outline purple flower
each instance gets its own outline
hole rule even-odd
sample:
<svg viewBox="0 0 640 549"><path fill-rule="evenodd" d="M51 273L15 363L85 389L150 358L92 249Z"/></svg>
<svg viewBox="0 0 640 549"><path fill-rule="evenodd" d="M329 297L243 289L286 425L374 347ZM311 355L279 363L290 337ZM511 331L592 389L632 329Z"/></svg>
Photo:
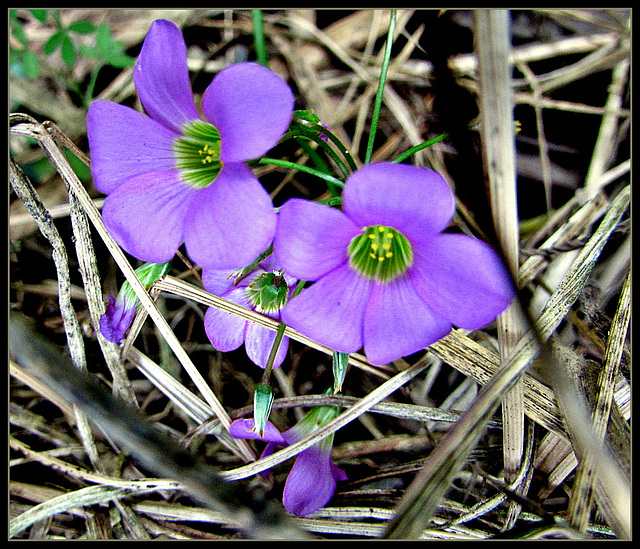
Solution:
<svg viewBox="0 0 640 549"><path fill-rule="evenodd" d="M332 462L331 455L334 435L330 435L316 444L299 453L287 478L283 493L283 504L289 512L299 517L303 517L309 515L325 506L334 494L338 480L347 480L346 474ZM332 407L315 407L298 424L281 433L268 421L262 438L254 430L254 419L240 419L233 422L230 427L230 433L236 438L251 438L269 441L261 457L269 455L279 446L288 446L301 440L338 415L340 409Z"/></svg>
<svg viewBox="0 0 640 549"><path fill-rule="evenodd" d="M100 331L106 339L115 343L120 343L133 320L139 303L138 297L128 281L124 281L115 299L110 293L105 313L100 317ZM161 277L169 271L170 262L160 264L146 263L136 269L135 273L147 290Z"/></svg>
<svg viewBox="0 0 640 549"><path fill-rule="evenodd" d="M124 338L125 333L134 319L138 303L138 300L133 293L133 299L127 297L125 293L119 292L117 300L112 294L109 294L107 307L105 312L100 319L100 333L108 340L115 343L120 343Z"/></svg>
<svg viewBox="0 0 640 549"><path fill-rule="evenodd" d="M467 329L477 329L489 323L508 306L514 294L512 284L498 255L484 242L462 234L443 233L454 213L454 196L442 177L430 169L395 163L370 164L355 172L347 179L343 192L343 211L301 199L290 199L280 208L274 246L274 251L281 265L293 277L316 282L287 304L282 313L283 321L303 334L340 352L353 353L363 347L367 357L373 364L382 364L423 349L446 335L454 325Z"/></svg>
<svg viewBox="0 0 640 549"><path fill-rule="evenodd" d="M280 311L292 294L297 281L278 268L273 256L269 256L235 286L234 273L227 270L203 270L203 284L206 290L245 308L256 311L279 321L281 317ZM237 349L244 343L248 357L259 366L265 369L276 335L274 331L211 306L205 314L204 324L207 335L213 346L219 351L226 352ZM289 338L285 335L281 341L273 364L274 368L280 366L286 356Z"/></svg>
<svg viewBox="0 0 640 549"><path fill-rule="evenodd" d="M160 263L170 260L184 240L190 258L204 267L219 269L237 267L248 264L270 245L276 225L276 214L268 194L244 162L262 155L276 144L287 129L293 112L294 97L287 84L271 71L254 63L240 63L224 69L210 83L202 99L203 118L198 114L192 94L187 63L186 45L179 28L167 20L157 20L152 24L143 44L134 72L135 85L147 116L127 107L105 101L97 101L90 106L87 122L94 180L97 189L108 195L103 208L104 222L115 240L130 254L149 262Z"/></svg>

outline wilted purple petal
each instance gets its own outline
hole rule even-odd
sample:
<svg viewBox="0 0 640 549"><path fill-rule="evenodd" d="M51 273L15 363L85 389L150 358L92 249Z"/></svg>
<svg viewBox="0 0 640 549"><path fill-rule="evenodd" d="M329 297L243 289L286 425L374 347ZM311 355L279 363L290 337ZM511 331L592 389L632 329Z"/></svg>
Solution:
<svg viewBox="0 0 640 549"><path fill-rule="evenodd" d="M276 214L269 195L245 164L226 164L215 181L208 187L199 191L198 199L193 202L186 219L185 234L185 243L190 257L205 269L232 269L249 264L271 244L275 232Z"/></svg>
<svg viewBox="0 0 640 549"><path fill-rule="evenodd" d="M415 263L410 275L416 289L421 296L436 312L450 320L454 324L465 329L478 329L490 322L508 306L515 294L512 283L501 260L494 250L484 242L465 235L457 234L440 234L432 239L417 251Z"/></svg>
<svg viewBox="0 0 640 549"><path fill-rule="evenodd" d="M293 198L287 201L279 208L278 221L274 243L274 253L286 272L302 280L316 280L338 266L348 261L346 250L351 239L360 232L359 228L339 210L306 200Z"/></svg>
<svg viewBox="0 0 640 549"><path fill-rule="evenodd" d="M365 308L372 288L372 282L360 277L345 264L338 267L304 290L287 304L282 311L282 320L313 340L320 342L339 352L348 353L356 352L363 345L363 321Z"/></svg>
<svg viewBox="0 0 640 549"><path fill-rule="evenodd" d="M221 138L221 161L226 162L240 162L259 157L275 146L287 129L291 119L294 103L293 95L288 85L273 72L255 63L241 63L223 69L213 80L205 92L202 101L202 109L208 119L219 131Z"/></svg>
<svg viewBox="0 0 640 549"><path fill-rule="evenodd" d="M325 506L334 494L336 486L336 477L333 469L339 469L332 464L330 449L325 450L315 445L299 453L287 478L283 494L283 504L288 511L296 516L301 517L309 515Z"/></svg>
<svg viewBox="0 0 640 549"><path fill-rule="evenodd" d="M349 176L343 192L343 210L358 226L383 225L392 227L400 231L410 240L420 237L426 233L437 233L446 227L453 215L455 204L453 195L444 179L435 171L420 167L394 163L376 163L365 166Z"/></svg>
<svg viewBox="0 0 640 549"><path fill-rule="evenodd" d="M267 421L261 438L254 429L255 425L254 418L249 419L237 419L232 422L229 428L229 433L235 438L245 439L247 438L268 441L271 443L281 444L285 445L286 441L282 436L279 431L271 422Z"/></svg>
<svg viewBox="0 0 640 549"><path fill-rule="evenodd" d="M364 325L364 347L367 358L374 364L385 364L399 357L408 355L423 349L446 335L451 329L451 323L433 312L418 295L407 277L400 277L386 284L374 286L365 312Z"/></svg>
<svg viewBox="0 0 640 549"><path fill-rule="evenodd" d="M152 24L144 41L134 72L134 82L142 104L150 117L179 133L183 124L199 117L193 99L187 63L186 45L180 29L168 20L156 20Z"/></svg>
<svg viewBox="0 0 640 549"><path fill-rule="evenodd" d="M159 123L130 108L110 102L98 100L90 106L87 117L87 131L91 152L92 172L96 188L106 194L110 193L126 180L134 176L153 171L174 169L175 162L172 148L173 138L177 135Z"/></svg>
<svg viewBox="0 0 640 549"><path fill-rule="evenodd" d="M176 171L155 171L130 178L108 195L103 206L103 217L105 224L113 238L130 254L149 263L163 263L172 259L183 238L184 219L191 208L191 200L198 191L187 186L180 181Z"/></svg>
<svg viewBox="0 0 640 549"><path fill-rule="evenodd" d="M227 352L232 351L240 347L244 343L247 321L237 316L214 307L209 307L205 314L204 323L205 331L214 348L222 352ZM250 308L248 301L245 294L245 289L239 287L232 290L223 295L224 299L248 309Z"/></svg>
<svg viewBox="0 0 640 549"><path fill-rule="evenodd" d="M108 303L105 312L100 319L100 333L108 340L115 343L120 343L123 339L135 316L137 304L128 305L124 299L120 298L117 301L111 293L108 297Z"/></svg>

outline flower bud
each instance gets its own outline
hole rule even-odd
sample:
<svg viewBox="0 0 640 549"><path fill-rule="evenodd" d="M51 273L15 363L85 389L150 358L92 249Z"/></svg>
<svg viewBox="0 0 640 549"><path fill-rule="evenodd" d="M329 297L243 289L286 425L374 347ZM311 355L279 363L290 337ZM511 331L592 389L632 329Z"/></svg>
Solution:
<svg viewBox="0 0 640 549"><path fill-rule="evenodd" d="M125 280L116 298L109 294L106 310L100 320L100 332L106 339L115 343L119 343L124 339L124 335L134 319L139 301L133 289L129 283ZM159 278L167 273L170 266L170 262L160 264L146 263L135 271L145 288L149 289Z"/></svg>
<svg viewBox="0 0 640 549"><path fill-rule="evenodd" d="M254 391L254 425L253 430L257 433L259 437L263 437L264 430L270 415L271 410L274 399L273 389L267 384L262 383L257 385Z"/></svg>

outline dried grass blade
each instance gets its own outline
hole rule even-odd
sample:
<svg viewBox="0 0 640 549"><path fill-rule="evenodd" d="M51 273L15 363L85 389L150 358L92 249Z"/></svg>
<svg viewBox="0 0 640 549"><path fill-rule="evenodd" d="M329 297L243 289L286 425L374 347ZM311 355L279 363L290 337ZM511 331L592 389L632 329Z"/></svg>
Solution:
<svg viewBox="0 0 640 549"><path fill-rule="evenodd" d="M593 437L600 442L604 440L614 400L615 385L621 359L629 325L630 315L630 272L624 284L618 307L611 326L605 354L604 368L600 372L596 405L593 415ZM580 531L585 531L590 517L592 502L592 487L595 480L596 468L594 463L595 455L588 453L583 456L578 468L568 509L569 519L573 526ZM604 513L609 514L615 512L610 502L600 500L600 506L609 510ZM606 492L602 495L606 498Z"/></svg>
<svg viewBox="0 0 640 549"><path fill-rule="evenodd" d="M478 10L475 14L476 44L477 48L482 145L485 174L489 184L491 209L494 225L504 258L514 280L518 280L519 262L519 226L516 187L514 106L509 58L511 49L510 14L508 10ZM510 484L517 478L523 458L524 436L524 391L522 383L518 382L503 398L503 445L505 480ZM505 359L511 352L525 331L525 325L517 301L498 317L498 337L501 360ZM504 527L508 530L514 522L521 507L511 504ZM519 495L525 492L527 484L514 488Z"/></svg>
<svg viewBox="0 0 640 549"><path fill-rule="evenodd" d="M115 499L124 497L130 493L128 489L99 485L82 488L54 498L37 505L26 511L10 522L9 529L9 537L13 537L36 522L47 518L59 513L65 512L72 508L94 505L111 501Z"/></svg>

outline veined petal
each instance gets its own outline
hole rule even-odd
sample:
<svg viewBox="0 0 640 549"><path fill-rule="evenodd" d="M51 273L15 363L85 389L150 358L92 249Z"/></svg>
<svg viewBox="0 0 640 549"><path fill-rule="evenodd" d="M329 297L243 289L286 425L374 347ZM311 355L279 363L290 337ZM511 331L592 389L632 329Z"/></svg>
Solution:
<svg viewBox="0 0 640 549"><path fill-rule="evenodd" d="M454 212L455 203L453 194L444 179L436 172L427 168L395 163L375 163L366 166L351 174L346 182L343 194L343 210L358 226L384 225L397 229L411 240L422 237L426 233L437 233L446 227Z"/></svg>
<svg viewBox="0 0 640 549"><path fill-rule="evenodd" d="M205 331L213 347L219 351L224 352L232 351L240 347L245 340L247 321L237 316L213 307L209 307L205 314L204 323ZM248 309L249 305L246 297L244 288L235 288L223 295L224 299Z"/></svg>
<svg viewBox="0 0 640 549"><path fill-rule="evenodd" d="M298 517L304 517L324 507L334 494L336 486L336 478L333 473L333 465L331 461L331 452L312 446L298 455L286 481L283 496L283 504L288 511Z"/></svg>
<svg viewBox="0 0 640 549"><path fill-rule="evenodd" d="M340 211L333 208L306 200L293 198L284 203L280 208L278 214L278 221L274 243L274 251L277 259L288 274L303 280L315 280L347 261L347 248L352 238L360 232L359 227Z"/></svg>
<svg viewBox="0 0 640 549"><path fill-rule="evenodd" d="M418 293L436 312L458 326L465 329L477 329L489 323L509 305L515 294L511 280L498 254L486 243L468 236L459 234L440 234L417 248L414 267L409 274Z"/></svg>
<svg viewBox="0 0 640 549"><path fill-rule="evenodd" d="M401 277L388 283L374 286L366 309L364 323L364 348L366 357L374 364L384 364L401 357L419 351L445 336L451 329L451 323L432 311L418 295L407 277Z"/></svg>
<svg viewBox="0 0 640 549"><path fill-rule="evenodd" d="M321 278L310 287L305 289L285 306L281 314L284 322L308 337L339 352L348 353L357 352L363 345L363 321L365 308L371 291L372 282L360 277L346 265L341 265Z"/></svg>
<svg viewBox="0 0 640 549"><path fill-rule="evenodd" d="M194 201L185 229L185 240L188 253L194 261L206 269L234 269L244 267L256 259L271 243L275 232L276 214L269 195L245 164L225 164L217 179L208 187L201 190L197 201Z"/></svg>
<svg viewBox="0 0 640 549"><path fill-rule="evenodd" d="M267 365L268 359L276 337L276 332L252 322L248 322L245 337L245 348L247 355L252 362L264 369ZM273 368L279 367L285 359L288 350L289 338L285 335L281 341L273 364Z"/></svg>
<svg viewBox="0 0 640 549"><path fill-rule="evenodd" d="M287 129L293 113L294 99L291 89L279 76L264 67L254 63L240 63L226 68L216 75L203 95L202 108L207 119L219 130L221 138L221 162L240 162L259 157L276 145Z"/></svg>
<svg viewBox="0 0 640 549"><path fill-rule="evenodd" d="M109 194L123 182L131 177L153 171L173 169L175 164L172 146L175 133L156 121L128 107L106 101L98 100L89 107L87 118L87 132L91 152L92 172L96 188L105 194Z"/></svg>
<svg viewBox="0 0 640 549"><path fill-rule="evenodd" d="M192 189L180 182L177 171L164 170L151 172L130 178L114 190L105 200L102 212L104 222L112 237L130 254L149 263L163 263L172 259L182 241L185 219L191 208L192 199L198 191Z"/></svg>
<svg viewBox="0 0 640 549"><path fill-rule="evenodd" d="M152 24L145 39L134 70L134 82L142 104L150 117L180 134L182 124L199 117L194 103L188 70L186 45L180 29L172 22L165 20L156 20Z"/></svg>

